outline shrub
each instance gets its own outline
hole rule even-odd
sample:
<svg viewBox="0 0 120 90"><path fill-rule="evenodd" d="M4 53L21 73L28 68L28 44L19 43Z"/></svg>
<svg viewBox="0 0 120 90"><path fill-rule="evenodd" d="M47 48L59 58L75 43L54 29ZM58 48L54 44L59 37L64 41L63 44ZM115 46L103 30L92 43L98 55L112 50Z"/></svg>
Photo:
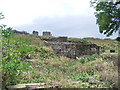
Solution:
<svg viewBox="0 0 120 90"><path fill-rule="evenodd" d="M84 64L84 63L96 60L95 57L96 59L96 55L92 55L91 57L82 58L78 59L80 62L80 63Z"/></svg>
<svg viewBox="0 0 120 90"><path fill-rule="evenodd" d="M82 39L83 44L89 44L91 42L88 41L83 39L83 41Z"/></svg>
<svg viewBox="0 0 120 90"><path fill-rule="evenodd" d="M85 59L84 58L80 58L82 59L79 59L80 63L83 63L81 64L85 63Z"/></svg>
<svg viewBox="0 0 120 90"><path fill-rule="evenodd" d="M84 73L82 73L82 74L74 76L74 80L85 82L88 82L89 78L88 74Z"/></svg>
<svg viewBox="0 0 120 90"><path fill-rule="evenodd" d="M14 37L14 32L13 34L12 28L7 28L3 27L2 30L2 39L3 37L2 44L2 50L3 54L2 59L2 71L3 85L2 85L4 89L7 85L13 85L19 83L19 81L20 81L22 77L22 73L27 71L31 69L32 69L29 64L30 63L24 62L21 60L23 58L20 56L24 56L22 55L27 54L28 50L30 52L32 48L24 42L25 43L18 41L22 44L20 45L18 45L18 42L14 40L11 39ZM25 46L28 48L20 49L24 47L22 46L26 47ZM24 54L23 53L24 51Z"/></svg>
<svg viewBox="0 0 120 90"><path fill-rule="evenodd" d="M120 37L117 37L116 39L119 43L120 41Z"/></svg>

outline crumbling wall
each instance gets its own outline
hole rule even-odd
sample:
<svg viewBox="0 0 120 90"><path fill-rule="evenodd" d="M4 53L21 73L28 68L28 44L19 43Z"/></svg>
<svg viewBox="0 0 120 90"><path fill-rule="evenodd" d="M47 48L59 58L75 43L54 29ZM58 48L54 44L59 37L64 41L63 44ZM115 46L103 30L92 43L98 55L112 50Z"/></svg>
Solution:
<svg viewBox="0 0 120 90"><path fill-rule="evenodd" d="M43 36L52 36L51 32L43 32Z"/></svg>
<svg viewBox="0 0 120 90"><path fill-rule="evenodd" d="M82 57L80 56L86 55L99 54L101 54L99 53L103 51L99 49L101 49L101 47L96 45L97 44L87 44L85 45L80 43L66 42L59 42L45 41L46 45L47 45L51 46L57 55L61 56L65 56L71 58Z"/></svg>
<svg viewBox="0 0 120 90"><path fill-rule="evenodd" d="M45 44L51 46L55 52L58 56L65 56L71 58L75 58L76 56L75 51L76 53L76 44L67 42L54 42L46 41Z"/></svg>
<svg viewBox="0 0 120 90"><path fill-rule="evenodd" d="M100 46L98 46L95 44L91 44L83 45L77 44L76 47L76 56L79 57L85 55L89 55L98 54L99 56L100 52Z"/></svg>
<svg viewBox="0 0 120 90"><path fill-rule="evenodd" d="M45 41L58 42L67 42L67 37L59 37L55 38L57 37L53 37L48 39L46 38L41 39Z"/></svg>
<svg viewBox="0 0 120 90"><path fill-rule="evenodd" d="M33 31L32 35L33 34L34 35L38 35L39 34L38 31Z"/></svg>
<svg viewBox="0 0 120 90"><path fill-rule="evenodd" d="M13 29L14 33L21 34L27 34L25 35L30 34L25 31L20 31L14 30Z"/></svg>

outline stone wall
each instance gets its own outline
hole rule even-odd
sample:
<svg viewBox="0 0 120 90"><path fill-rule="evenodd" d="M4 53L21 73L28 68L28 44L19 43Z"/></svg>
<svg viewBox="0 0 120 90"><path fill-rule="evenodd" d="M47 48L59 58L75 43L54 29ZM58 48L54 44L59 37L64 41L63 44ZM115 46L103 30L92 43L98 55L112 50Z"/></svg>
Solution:
<svg viewBox="0 0 120 90"><path fill-rule="evenodd" d="M45 41L56 42L67 42L67 37L53 37L48 39L46 38L41 39Z"/></svg>
<svg viewBox="0 0 120 90"><path fill-rule="evenodd" d="M52 36L51 32L43 32L43 36Z"/></svg>
<svg viewBox="0 0 120 90"><path fill-rule="evenodd" d="M97 44L87 44L85 45L80 43L70 42L59 42L45 41L45 44L51 46L55 52L58 56L65 56L70 58L74 58L75 60L76 57L80 57L86 55L98 54L99 56L100 52L104 52L101 50L101 47L96 45Z"/></svg>
<svg viewBox="0 0 120 90"><path fill-rule="evenodd" d="M77 44L76 47L76 56L79 57L85 55L99 54L98 55L100 54L100 46L98 46L95 44L91 44L83 45Z"/></svg>
<svg viewBox="0 0 120 90"><path fill-rule="evenodd" d="M13 30L14 33L23 34L30 34L25 31L21 31Z"/></svg>
<svg viewBox="0 0 120 90"><path fill-rule="evenodd" d="M76 46L74 43L64 42L54 42L46 41L45 44L51 46L55 52L58 56L65 56L71 58L75 58Z"/></svg>
<svg viewBox="0 0 120 90"><path fill-rule="evenodd" d="M34 35L38 35L38 31L33 31L32 35L33 34Z"/></svg>

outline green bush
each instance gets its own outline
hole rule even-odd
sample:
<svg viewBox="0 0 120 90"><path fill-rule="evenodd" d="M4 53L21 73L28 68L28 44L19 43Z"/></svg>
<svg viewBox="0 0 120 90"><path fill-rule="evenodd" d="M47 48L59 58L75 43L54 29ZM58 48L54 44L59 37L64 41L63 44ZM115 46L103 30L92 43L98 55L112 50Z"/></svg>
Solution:
<svg viewBox="0 0 120 90"><path fill-rule="evenodd" d="M81 64L85 64L84 63L96 60L96 55L95 54L90 57L82 58L78 59Z"/></svg>
<svg viewBox="0 0 120 90"><path fill-rule="evenodd" d="M13 36L14 38L14 32L13 34L12 28L7 28L3 27L2 30L2 55L3 53L2 58L2 71L3 85L2 85L4 89L7 85L13 85L19 83L20 79L21 80L23 72L26 72L32 69L29 64L28 62L25 62L22 60L25 55L27 56L31 51L31 50L33 51L32 47L30 47L27 43L23 42L25 43L19 41L19 42L15 40L12 40ZM21 43L21 45L17 44L20 43Z"/></svg>
<svg viewBox="0 0 120 90"><path fill-rule="evenodd" d="M86 71L88 75L90 75L91 76L95 74L94 70L89 70L87 71Z"/></svg>
<svg viewBox="0 0 120 90"><path fill-rule="evenodd" d="M85 82L88 82L89 78L88 74L84 73L79 75L74 76L74 80Z"/></svg>
<svg viewBox="0 0 120 90"><path fill-rule="evenodd" d="M90 42L86 40L82 40L83 44L89 44Z"/></svg>
<svg viewBox="0 0 120 90"><path fill-rule="evenodd" d="M120 37L117 37L116 39L119 43L120 41Z"/></svg>
<svg viewBox="0 0 120 90"><path fill-rule="evenodd" d="M92 61L96 60L95 59L94 57L85 58L87 59L87 62Z"/></svg>

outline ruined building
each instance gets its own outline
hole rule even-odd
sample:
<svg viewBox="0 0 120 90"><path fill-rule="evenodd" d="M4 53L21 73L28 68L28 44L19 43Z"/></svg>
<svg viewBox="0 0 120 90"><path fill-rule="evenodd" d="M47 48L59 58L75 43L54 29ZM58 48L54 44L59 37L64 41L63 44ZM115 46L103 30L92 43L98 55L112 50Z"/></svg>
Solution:
<svg viewBox="0 0 120 90"><path fill-rule="evenodd" d="M104 52L104 47L98 46L95 44L85 44L81 42L73 42L67 41L67 37L57 37L59 38L48 39L44 39L45 44L52 47L55 52L58 56L66 56L67 57L76 59L76 57L79 57L87 55L88 56L95 54L99 54L98 55L102 52Z"/></svg>
<svg viewBox="0 0 120 90"><path fill-rule="evenodd" d="M52 36L51 32L43 32L43 36Z"/></svg>
<svg viewBox="0 0 120 90"><path fill-rule="evenodd" d="M46 38L42 39L46 45L47 45L51 47L52 47L52 48L58 56L63 56L76 59L76 57L80 57L88 55L86 56L89 56L94 54L98 54L99 55L100 53L105 51L104 47L98 46L99 45L88 43L90 44L86 44L82 42L80 42L68 41L67 37L53 37L48 39ZM43 32L43 36L52 36L51 32ZM30 34L24 31L21 32L19 31L14 30L15 33L26 34ZM33 31L33 32L34 35L38 35L38 32L37 31Z"/></svg>
<svg viewBox="0 0 120 90"><path fill-rule="evenodd" d="M38 31L33 31L32 35L33 34L34 35L38 35Z"/></svg>
<svg viewBox="0 0 120 90"><path fill-rule="evenodd" d="M21 34L30 34L25 31L21 31L13 30L14 33Z"/></svg>

